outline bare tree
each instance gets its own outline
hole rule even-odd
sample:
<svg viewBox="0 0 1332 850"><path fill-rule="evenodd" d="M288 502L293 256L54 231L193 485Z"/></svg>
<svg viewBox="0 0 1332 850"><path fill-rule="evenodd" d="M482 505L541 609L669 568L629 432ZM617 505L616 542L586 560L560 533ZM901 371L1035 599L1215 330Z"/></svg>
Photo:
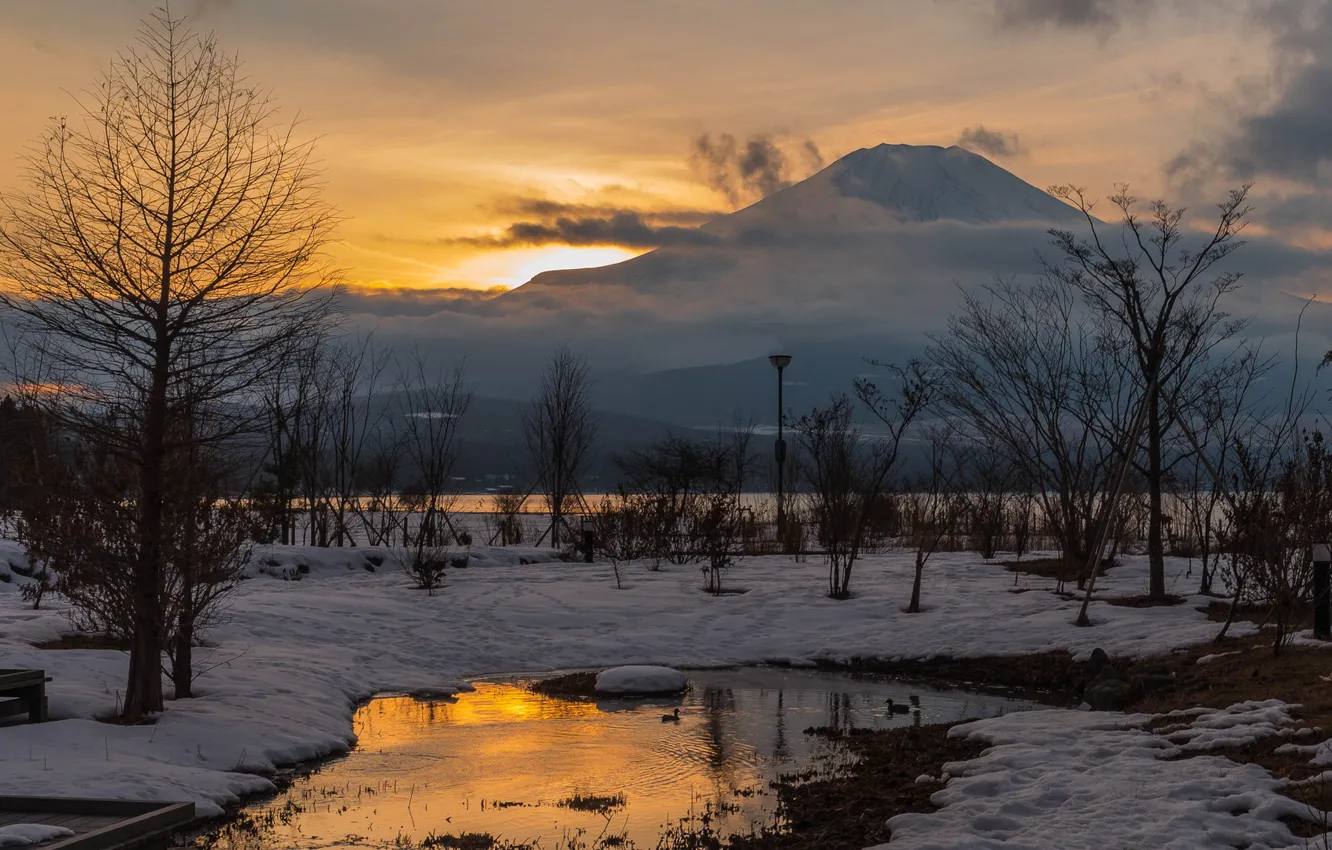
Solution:
<svg viewBox="0 0 1332 850"><path fill-rule="evenodd" d="M616 581L617 589L622 589L621 565L646 556L651 550L653 543L652 526L654 522L652 497L644 494L630 493L621 487L616 493L602 498L592 517L596 549L611 563Z"/></svg>
<svg viewBox="0 0 1332 850"><path fill-rule="evenodd" d="M1220 205L1216 225L1194 249L1185 247L1184 210L1156 200L1145 217L1138 212L1136 200L1122 184L1109 199L1122 218L1122 238L1107 239L1107 226L1093 215L1094 204L1080 187L1053 187L1050 192L1082 211L1090 234L1085 238L1067 230L1050 230L1058 256L1042 260L1043 271L1055 282L1079 290L1088 304L1122 329L1126 335L1139 394L1145 404L1146 482L1150 504L1148 543L1150 567L1149 595L1154 601L1166 600L1162 507L1167 435L1172 423L1164 413L1161 388L1187 380L1204 355L1223 340L1239 332L1245 323L1233 321L1220 309L1221 298L1239 286L1239 273L1214 271L1215 266L1244 244L1238 237L1247 222L1249 185L1233 190ZM1125 449L1136 453L1137 445Z"/></svg>
<svg viewBox="0 0 1332 850"><path fill-rule="evenodd" d="M227 466L237 465L234 453L221 446L191 441L190 433L208 432L199 423L209 412L180 406L182 415L170 424L182 449L169 456L165 515L167 576L165 597L167 638L170 649L170 671L176 699L192 697L195 671L193 649L203 630L219 623L223 601L238 585L251 558L255 515L249 499L243 498L221 471Z"/></svg>
<svg viewBox="0 0 1332 850"><path fill-rule="evenodd" d="M402 381L401 437L404 457L414 476L406 491L411 497L409 511L403 520L404 545L408 550L407 570L417 578L422 587L433 592L436 577L429 576L436 562L442 570L447 562L450 548L456 543L468 544L453 527L449 515L453 507L455 491L452 477L458 456L457 428L471 404L474 394L466 381L465 366L461 362L450 369L434 366L418 349L409 359ZM420 514L413 529L411 513Z"/></svg>
<svg viewBox="0 0 1332 850"><path fill-rule="evenodd" d="M886 429L884 434L865 439L855 423L850 398L835 394L826 408L817 408L797 421L795 428L806 456L806 469L813 517L829 566L829 596L838 599L850 598L849 582L854 565L864 547L867 531L874 517L881 515L890 480L896 469L904 436L933 400L935 385L920 362L912 361L905 369L889 369L900 386L896 394L887 394L873 381L864 377L856 382L856 396Z"/></svg>
<svg viewBox="0 0 1332 850"><path fill-rule="evenodd" d="M1186 423L1198 445L1189 452L1181 481L1183 491L1178 499L1184 536L1191 555L1196 555L1200 561L1199 593L1210 594L1221 554L1217 536L1232 513L1222 510L1229 485L1227 479L1238 473L1237 447L1248 445L1257 419L1270 420L1276 411L1262 407L1262 396L1256 392L1257 385L1270 373L1273 360L1262 357L1257 347L1243 346L1227 358L1227 369L1209 369L1195 385L1178 387L1166 401Z"/></svg>
<svg viewBox="0 0 1332 850"><path fill-rule="evenodd" d="M1094 542L1101 503L1113 471L1116 443L1121 441L1130 386L1116 359L1114 339L1095 315L1080 315L1071 290L1044 280L1026 286L1009 279L1000 279L979 291L964 293L962 311L950 318L947 333L935 338L927 355L938 373L940 407L974 441L1002 454L1029 483L1042 516L1053 529L1068 565L1085 563Z"/></svg>
<svg viewBox="0 0 1332 850"><path fill-rule="evenodd" d="M838 599L848 598L851 572L860 549L858 536L871 509L867 503L877 499L882 486L875 488L876 462L880 460L862 439L863 435L853 420L853 406L846 394L833 396L827 407L817 408L799 418L793 426L807 460L806 471L810 505L819 540L828 564L828 596Z"/></svg>
<svg viewBox="0 0 1332 850"><path fill-rule="evenodd" d="M357 545L350 518L363 516L360 497L365 487L364 475L367 470L367 450L376 445L384 449L385 409L376 398L392 358L388 352L375 346L369 335L330 347L324 374L325 382L320 401L327 407L326 417L329 451L331 509L335 530L335 546Z"/></svg>
<svg viewBox="0 0 1332 850"><path fill-rule="evenodd" d="M4 196L0 241L0 273L18 285L2 298L26 344L44 365L45 375L19 375L58 384L45 407L63 426L82 438L99 440L137 476L127 497L135 512L136 540L117 555L133 582L132 641L124 715L131 719L162 709L161 658L166 638L162 599L167 573L165 545L168 458L179 449L169 431L178 387L187 386L193 405L221 405L254 396L254 386L282 360L293 342L318 331L329 315L330 291L309 285L327 281L319 256L336 218L322 202L310 145L295 141L294 127L279 125L269 98L241 75L236 61L220 52L212 38L193 35L163 10L144 23L138 43L120 55L84 102L79 121L56 120L28 159L28 191ZM233 417L191 440L220 441L248 425L247 405L234 403ZM99 430L108 419L128 424L109 433Z"/></svg>
<svg viewBox="0 0 1332 850"><path fill-rule="evenodd" d="M314 471L309 459L318 452L307 444L313 437L323 441L323 427L312 427L310 423L318 418L317 377L324 366L327 341L324 334L317 334L299 342L296 348L260 384L262 418L261 427L266 445L265 454L254 496L266 517L267 529L264 538L293 546L297 540L297 497L304 495L308 502L314 499L310 478Z"/></svg>
<svg viewBox="0 0 1332 850"><path fill-rule="evenodd" d="M958 485L957 468L949 462L956 458L953 442L956 437L945 426L935 425L928 430L925 450L927 472L907 487L905 498L909 541L914 554L914 569L911 596L905 613L920 613L924 567L943 540L954 532L963 509L963 496Z"/></svg>
<svg viewBox="0 0 1332 850"><path fill-rule="evenodd" d="M719 432L715 439L693 439L669 433L646 447L615 458L615 463L622 471L628 491L649 497L643 506L652 542L647 553L655 559L680 564L694 562L706 556L700 535L716 537L704 528L717 525L717 518L708 519L714 497L728 497L737 510L751 461L749 445L753 429L747 425L738 424L731 432Z"/></svg>
<svg viewBox="0 0 1332 850"><path fill-rule="evenodd" d="M589 370L585 360L572 352L567 346L561 346L551 357L541 378L536 396L522 410L522 423L524 438L551 516L550 532L552 545L558 549L560 543L560 530L570 502L580 496L580 482L590 460L597 429L592 404Z"/></svg>

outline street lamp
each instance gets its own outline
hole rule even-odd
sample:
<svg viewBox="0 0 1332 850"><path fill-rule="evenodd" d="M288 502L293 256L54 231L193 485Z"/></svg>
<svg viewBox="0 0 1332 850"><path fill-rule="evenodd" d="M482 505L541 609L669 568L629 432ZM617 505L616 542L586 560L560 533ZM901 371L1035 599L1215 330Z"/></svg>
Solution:
<svg viewBox="0 0 1332 850"><path fill-rule="evenodd" d="M786 446L783 434L784 411L783 398L783 370L791 363L792 356L784 354L774 354L769 357L770 363L776 368L778 376L777 387L778 416L777 423L777 436L775 446L775 456L777 467L777 508L776 531L779 544L784 538L785 515L784 502L784 465L786 457Z"/></svg>

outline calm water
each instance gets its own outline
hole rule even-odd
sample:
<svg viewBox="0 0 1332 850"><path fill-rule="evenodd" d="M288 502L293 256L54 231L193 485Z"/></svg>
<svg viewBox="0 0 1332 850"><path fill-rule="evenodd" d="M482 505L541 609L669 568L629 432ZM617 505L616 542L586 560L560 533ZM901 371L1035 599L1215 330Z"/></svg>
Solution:
<svg viewBox="0 0 1332 850"><path fill-rule="evenodd" d="M429 836L479 831L552 849L565 837L578 836L590 845L598 835L624 834L639 848L655 848L662 828L711 809L726 833L773 822L777 800L767 784L779 775L830 763L838 757L819 737L802 734L810 726L831 725L879 728L982 717L1034 707L1032 702L863 680L829 673L762 668L690 672L689 692L677 699L574 702L534 696L513 680L476 682L477 692L442 701L388 696L370 701L354 717L359 743L354 752L296 783L285 794L248 809L250 815L280 814L253 844L266 848L336 848L430 843ZM560 802L579 795L623 795L623 803L604 813L572 810ZM884 702L888 698L920 708L918 714L890 714ZM662 722L661 716L679 707L679 723Z"/></svg>

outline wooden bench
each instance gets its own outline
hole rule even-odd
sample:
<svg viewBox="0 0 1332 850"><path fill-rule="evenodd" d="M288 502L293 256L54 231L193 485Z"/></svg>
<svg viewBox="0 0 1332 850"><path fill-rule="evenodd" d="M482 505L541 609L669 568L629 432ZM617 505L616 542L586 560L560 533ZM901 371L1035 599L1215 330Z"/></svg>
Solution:
<svg viewBox="0 0 1332 850"><path fill-rule="evenodd" d="M45 693L45 683L53 680L44 675L44 670L0 669L0 718L21 714L27 711L29 722L44 722L47 718L47 699Z"/></svg>

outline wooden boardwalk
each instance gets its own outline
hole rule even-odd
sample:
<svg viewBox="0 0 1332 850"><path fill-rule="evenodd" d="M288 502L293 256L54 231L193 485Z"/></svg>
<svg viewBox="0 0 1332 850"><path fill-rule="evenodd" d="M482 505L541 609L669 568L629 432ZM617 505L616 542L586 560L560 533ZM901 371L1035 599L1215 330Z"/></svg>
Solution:
<svg viewBox="0 0 1332 850"><path fill-rule="evenodd" d="M67 828L75 832L73 836L37 845L43 850L118 850L164 846L173 831L187 825L195 819L194 804L51 797L24 797L0 796L0 827L18 824L40 824Z"/></svg>

